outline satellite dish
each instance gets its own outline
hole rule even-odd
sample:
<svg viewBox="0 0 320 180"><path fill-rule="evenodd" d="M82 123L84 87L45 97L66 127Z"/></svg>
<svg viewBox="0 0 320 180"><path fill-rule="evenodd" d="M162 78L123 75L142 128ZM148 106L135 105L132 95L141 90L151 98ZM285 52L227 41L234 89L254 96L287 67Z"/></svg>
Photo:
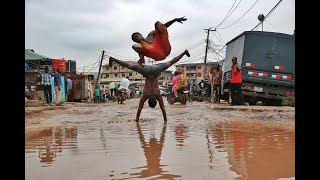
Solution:
<svg viewBox="0 0 320 180"><path fill-rule="evenodd" d="M265 17L263 14L260 14L258 17L259 22L260 21L264 21Z"/></svg>

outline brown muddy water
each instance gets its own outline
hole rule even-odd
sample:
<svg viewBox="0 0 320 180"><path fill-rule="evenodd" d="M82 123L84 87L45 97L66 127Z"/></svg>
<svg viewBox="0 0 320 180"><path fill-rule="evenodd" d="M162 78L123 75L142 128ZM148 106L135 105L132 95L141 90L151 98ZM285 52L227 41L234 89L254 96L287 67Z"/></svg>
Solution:
<svg viewBox="0 0 320 180"><path fill-rule="evenodd" d="M102 123L93 126L69 124L31 129L25 140L25 164L27 180L38 180L42 179L55 180L65 179L72 180L133 179L215 179L219 180L230 179L270 180L295 177L295 135L294 128L288 128L284 125L280 126L273 123L259 120L236 120L222 121L194 119L196 120L174 118L166 123L160 120L146 119L138 123L132 121L122 123L118 122Z"/></svg>

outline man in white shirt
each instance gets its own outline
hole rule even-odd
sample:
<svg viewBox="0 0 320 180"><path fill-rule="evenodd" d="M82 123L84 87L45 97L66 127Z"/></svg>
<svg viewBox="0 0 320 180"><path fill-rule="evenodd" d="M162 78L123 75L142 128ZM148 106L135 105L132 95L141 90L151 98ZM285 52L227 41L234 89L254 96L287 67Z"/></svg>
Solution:
<svg viewBox="0 0 320 180"><path fill-rule="evenodd" d="M127 94L130 95L130 93L129 86L130 82L128 78L130 77L127 76L125 77L120 81L120 85L118 89L119 90L123 88L126 89Z"/></svg>
<svg viewBox="0 0 320 180"><path fill-rule="evenodd" d="M91 82L89 79L87 86L88 99L88 103L92 103L92 99L91 88Z"/></svg>

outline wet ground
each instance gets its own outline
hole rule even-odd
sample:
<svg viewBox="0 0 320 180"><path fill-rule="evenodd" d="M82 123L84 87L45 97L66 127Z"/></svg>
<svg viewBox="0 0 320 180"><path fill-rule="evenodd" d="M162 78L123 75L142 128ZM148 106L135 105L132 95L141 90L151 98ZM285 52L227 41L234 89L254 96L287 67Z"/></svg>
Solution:
<svg viewBox="0 0 320 180"><path fill-rule="evenodd" d="M139 123L134 122L135 115L138 105L138 99L131 99L122 105L112 102L95 105L83 104L65 105L66 108L47 109L43 111L26 115L26 134L25 145L26 179L32 180L49 179L89 180L114 179L231 179L267 180L293 178L295 174L295 114L294 107L281 107L243 106L231 107L226 104L214 105L202 102L188 102L186 106L178 104L170 105L165 102L168 119L167 123L163 122L162 114L158 104L155 109L149 108L146 102L141 114L141 119Z"/></svg>

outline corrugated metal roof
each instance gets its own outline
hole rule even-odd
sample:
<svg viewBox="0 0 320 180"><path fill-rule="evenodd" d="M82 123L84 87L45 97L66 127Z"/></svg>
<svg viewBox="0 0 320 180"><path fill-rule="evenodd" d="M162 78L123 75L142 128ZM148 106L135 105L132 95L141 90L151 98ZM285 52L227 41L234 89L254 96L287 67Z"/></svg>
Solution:
<svg viewBox="0 0 320 180"><path fill-rule="evenodd" d="M30 60L28 61L32 60L30 61L35 60L48 60L52 59L52 58L36 53L35 53L33 49L25 49L25 60Z"/></svg>

